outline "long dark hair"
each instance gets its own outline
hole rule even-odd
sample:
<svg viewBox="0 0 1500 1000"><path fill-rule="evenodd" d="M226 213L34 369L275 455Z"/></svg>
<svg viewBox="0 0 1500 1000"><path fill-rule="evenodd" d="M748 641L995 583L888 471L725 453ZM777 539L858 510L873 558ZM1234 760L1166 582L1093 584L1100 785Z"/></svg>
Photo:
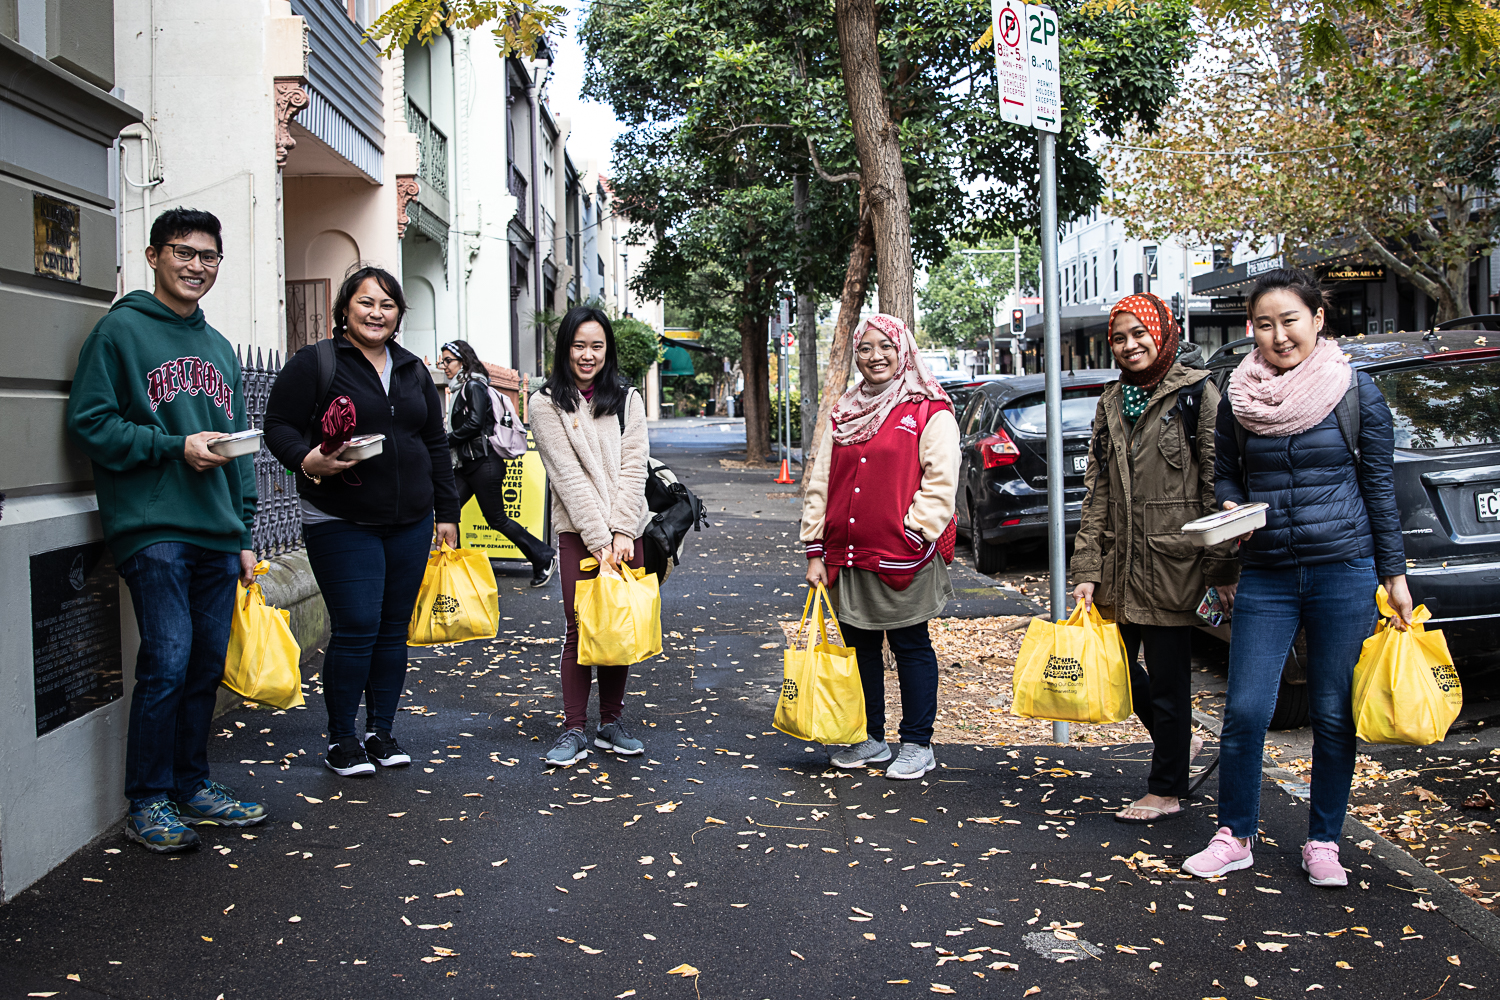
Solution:
<svg viewBox="0 0 1500 1000"><path fill-rule="evenodd" d="M1324 334L1328 332L1326 320L1332 313L1332 303L1316 276L1300 268L1281 268L1267 272L1258 278L1247 298L1247 314L1253 319L1254 309L1258 301L1269 292L1277 290L1287 290L1296 295L1315 317L1319 309L1324 309L1325 321Z"/></svg>
<svg viewBox="0 0 1500 1000"><path fill-rule="evenodd" d="M602 310L588 306L577 306L568 311L561 322L555 345L552 372L541 390L565 412L575 412L579 405L580 395L571 373L570 358L571 345L579 327L588 322L596 322L603 328L606 346L605 360L594 380L593 410L596 415L615 415L622 412L629 387L619 378L616 341L610 319Z"/></svg>
<svg viewBox="0 0 1500 1000"><path fill-rule="evenodd" d="M455 355L460 362L465 378L481 377L488 382L488 373L473 347L465 340L452 340L444 343L439 350L448 350Z"/></svg>
<svg viewBox="0 0 1500 1000"><path fill-rule="evenodd" d="M366 279L373 277L384 291L395 301L398 312L389 340L394 339L399 332L401 323L407 310L407 304L399 282L395 276L382 268L372 265L362 265L347 275L332 306L334 335L347 334L348 307L359 288Z"/></svg>

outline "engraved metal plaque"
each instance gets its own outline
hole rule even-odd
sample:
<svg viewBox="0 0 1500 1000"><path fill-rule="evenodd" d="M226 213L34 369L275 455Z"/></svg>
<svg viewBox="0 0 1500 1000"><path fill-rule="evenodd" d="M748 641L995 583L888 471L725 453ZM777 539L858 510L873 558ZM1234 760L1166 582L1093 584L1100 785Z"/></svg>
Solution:
<svg viewBox="0 0 1500 1000"><path fill-rule="evenodd" d="M81 283L80 249L81 245L81 211L80 206L33 191L34 216L35 274L42 276Z"/></svg>
<svg viewBox="0 0 1500 1000"><path fill-rule="evenodd" d="M105 543L95 542L33 555L30 564L36 730L38 737L123 696L120 632L119 578Z"/></svg>

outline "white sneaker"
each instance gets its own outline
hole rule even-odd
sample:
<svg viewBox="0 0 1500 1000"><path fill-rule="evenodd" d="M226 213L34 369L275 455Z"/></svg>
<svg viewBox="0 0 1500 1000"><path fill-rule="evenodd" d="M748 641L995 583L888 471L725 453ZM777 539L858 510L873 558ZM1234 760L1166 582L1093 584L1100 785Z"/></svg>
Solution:
<svg viewBox="0 0 1500 1000"><path fill-rule="evenodd" d="M831 756L829 761L835 766L848 769L858 768L891 760L890 748L886 742L872 738L868 738L860 743L849 746Z"/></svg>
<svg viewBox="0 0 1500 1000"><path fill-rule="evenodd" d="M896 759L885 772L886 778L907 780L916 779L936 768L935 756L930 746L925 747L918 744L902 742Z"/></svg>

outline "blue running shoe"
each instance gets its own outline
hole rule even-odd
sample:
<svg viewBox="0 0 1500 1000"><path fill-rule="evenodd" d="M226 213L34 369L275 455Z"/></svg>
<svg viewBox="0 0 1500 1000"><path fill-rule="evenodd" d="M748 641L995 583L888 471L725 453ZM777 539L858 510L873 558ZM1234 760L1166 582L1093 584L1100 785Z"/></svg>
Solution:
<svg viewBox="0 0 1500 1000"><path fill-rule="evenodd" d="M201 842L197 834L180 820L176 804L164 799L155 802L140 804L133 804L126 817L124 832L127 839L137 842L153 853L174 853L198 848Z"/></svg>
<svg viewBox="0 0 1500 1000"><path fill-rule="evenodd" d="M177 810L183 822L192 825L217 825L231 827L244 827L259 824L267 818L267 812L263 804L238 800L232 790L215 781L205 780L192 797L185 801L177 803Z"/></svg>

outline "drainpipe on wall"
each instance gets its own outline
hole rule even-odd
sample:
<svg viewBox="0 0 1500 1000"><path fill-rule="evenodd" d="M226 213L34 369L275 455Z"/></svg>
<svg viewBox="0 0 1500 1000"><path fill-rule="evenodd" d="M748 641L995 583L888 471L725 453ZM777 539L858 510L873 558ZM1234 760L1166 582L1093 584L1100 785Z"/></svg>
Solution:
<svg viewBox="0 0 1500 1000"><path fill-rule="evenodd" d="M545 60L533 59L529 65L530 75L528 91L531 132L531 178L532 262L536 372L539 376L545 372L544 353L544 337L541 319L543 296L543 276L540 233L541 217L539 162L540 126L539 100L543 74L549 65Z"/></svg>

